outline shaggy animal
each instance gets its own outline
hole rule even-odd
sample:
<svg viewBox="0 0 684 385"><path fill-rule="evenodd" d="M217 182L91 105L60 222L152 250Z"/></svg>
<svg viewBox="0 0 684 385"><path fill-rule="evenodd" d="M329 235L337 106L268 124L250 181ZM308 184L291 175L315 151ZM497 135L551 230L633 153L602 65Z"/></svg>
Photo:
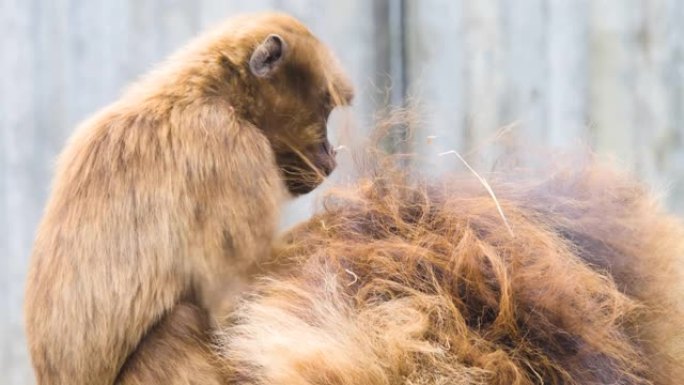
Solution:
<svg viewBox="0 0 684 385"><path fill-rule="evenodd" d="M352 89L330 53L301 23L286 15L266 14L236 18L194 41L132 87L120 99L81 125L61 156L53 190L37 235L27 281L25 316L30 351L39 384L112 385L125 361L147 332L180 302L197 306L211 317L224 312L247 279L251 265L269 255L281 201L288 191L295 195L310 192L335 168L334 153L326 137L326 120L334 106L350 102ZM195 310L186 307L173 310L172 319L189 319Z"/></svg>
<svg viewBox="0 0 684 385"><path fill-rule="evenodd" d="M209 336L191 343L172 338L150 339L143 347L146 365L137 365L138 375L154 373L154 368L167 368L174 374L157 383L186 383L170 379L200 378L219 369L224 377L215 384L303 385L308 384L406 384L506 384L574 384L677 385L684 376L684 318L683 283L684 230L679 220L664 213L646 189L633 179L592 161L565 160L571 167L553 166L536 176L516 170L487 177L497 196L496 202L472 175L426 180L382 165L371 176L329 193L319 214L290 232L271 263L282 270L269 273L252 286L212 344ZM218 346L219 354L191 365L182 354L182 365L161 344L186 343L179 350L190 352L203 346ZM211 369L205 363L221 361ZM497 200L505 216L498 213Z"/></svg>
<svg viewBox="0 0 684 385"><path fill-rule="evenodd" d="M542 173L550 177L523 177L523 170L488 177L505 217L500 214L495 201L472 175L428 182L381 167L373 176L328 197L321 213L289 234L289 244L278 256L279 263L291 269L262 279L231 318L235 321L223 331L222 354L232 376L229 383L254 384L631 384L676 385L684 378L684 287L683 283L684 231L680 222L664 213L641 184L595 163L569 160Z"/></svg>

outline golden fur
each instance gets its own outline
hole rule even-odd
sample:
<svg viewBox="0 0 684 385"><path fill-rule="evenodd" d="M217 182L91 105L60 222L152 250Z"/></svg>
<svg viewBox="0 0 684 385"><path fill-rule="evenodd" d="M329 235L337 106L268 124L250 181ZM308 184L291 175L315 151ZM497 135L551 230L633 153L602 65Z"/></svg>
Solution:
<svg viewBox="0 0 684 385"><path fill-rule="evenodd" d="M567 159L535 175L517 169L487 177L506 216L502 218L494 201L472 174L428 180L384 166L349 187L335 190L325 199L323 211L287 235L288 243L273 262L286 267L284 272L270 274L253 287L222 333L221 353L230 374L227 383L272 385L339 384L498 384L639 384L678 385L684 377L684 307L683 294L684 230L680 221L664 213L647 190L633 179L590 160Z"/></svg>
<svg viewBox="0 0 684 385"><path fill-rule="evenodd" d="M180 303L174 307L173 311L167 316L151 331L141 341L140 347L131 355L122 369L117 380L117 384L128 385L176 384L220 385L226 383L221 368L221 364L214 353L211 345L207 343L210 339L210 325L207 314L201 309L189 303Z"/></svg>
<svg viewBox="0 0 684 385"><path fill-rule="evenodd" d="M175 356L158 341L148 340L142 346L140 358L163 368L174 368L182 361L175 378L149 376L149 383L200 384L209 361L223 384L296 385L331 384L433 385L450 384L473 385L573 384L676 385L684 378L684 228L679 220L666 214L645 187L630 177L587 157L564 159L535 174L518 168L486 176L506 217L500 214L493 199L470 173L423 179L415 173L398 171L390 162L368 163L369 175L329 192L318 214L286 235L284 244L263 268L272 269L252 286L237 309L230 312L217 339L207 336L194 346L172 347L183 340L159 337L166 346L191 352L202 347L216 347L218 355L191 363L182 354Z"/></svg>
<svg viewBox="0 0 684 385"><path fill-rule="evenodd" d="M295 194L310 192L334 167L334 155L326 136L326 119L332 107L350 100L351 89L329 52L300 22L282 14L263 14L236 18L194 41L128 90L119 100L82 124L62 153L51 196L38 232L28 274L25 309L27 337L38 384L111 385L123 364L150 328L180 301L192 302L213 314L226 309L249 276L247 269L269 253L280 204L288 189Z"/></svg>

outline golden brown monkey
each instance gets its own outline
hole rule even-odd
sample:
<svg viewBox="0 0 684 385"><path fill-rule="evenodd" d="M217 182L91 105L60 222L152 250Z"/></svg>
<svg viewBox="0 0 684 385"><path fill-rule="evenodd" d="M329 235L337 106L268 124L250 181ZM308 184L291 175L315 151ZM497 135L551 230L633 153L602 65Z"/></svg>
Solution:
<svg viewBox="0 0 684 385"><path fill-rule="evenodd" d="M432 180L377 164L370 175L329 193L319 213L287 235L273 262L286 270L270 273L248 289L239 307L231 312L218 343L205 334L191 341L173 334L174 327L192 329L202 324L201 317L163 324L158 333L146 340L123 378L128 383L203 384L199 379L215 376L225 385L417 385L542 385L678 385L684 377L684 283L684 228L681 221L665 213L642 184L593 160L573 158L554 164L534 175L518 168L487 177L497 196L496 202L473 175L453 175ZM216 345L221 354L215 357L195 353ZM505 217L496 208L499 202Z"/></svg>
<svg viewBox="0 0 684 385"><path fill-rule="evenodd" d="M281 201L288 191L295 195L310 192L335 168L334 153L326 137L326 119L334 106L350 102L352 89L329 52L301 23L283 14L263 14L237 18L200 37L131 87L120 99L81 125L61 155L52 193L38 231L28 276L25 309L28 340L38 384L112 385L126 359L154 324L158 322L180 301L186 301L214 314L229 303L247 277L249 267L269 253Z"/></svg>

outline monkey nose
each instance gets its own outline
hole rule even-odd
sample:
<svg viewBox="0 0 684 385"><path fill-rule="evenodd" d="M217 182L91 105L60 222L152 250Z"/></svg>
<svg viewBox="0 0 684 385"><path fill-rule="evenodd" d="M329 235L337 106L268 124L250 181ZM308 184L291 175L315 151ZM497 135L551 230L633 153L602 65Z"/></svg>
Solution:
<svg viewBox="0 0 684 385"><path fill-rule="evenodd" d="M332 172L333 172L337 165L335 157L337 152L335 150L327 141L323 143L320 155L320 159L319 163L321 170L327 178Z"/></svg>
<svg viewBox="0 0 684 385"><path fill-rule="evenodd" d="M320 161L320 166L321 170L326 177L330 175L333 172L337 165L335 158L329 155L325 157L321 163Z"/></svg>

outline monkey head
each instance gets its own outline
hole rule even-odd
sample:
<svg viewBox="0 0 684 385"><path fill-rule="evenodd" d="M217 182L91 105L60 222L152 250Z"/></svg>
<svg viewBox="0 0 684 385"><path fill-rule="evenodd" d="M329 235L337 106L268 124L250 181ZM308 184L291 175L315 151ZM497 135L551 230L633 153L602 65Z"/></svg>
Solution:
<svg viewBox="0 0 684 385"><path fill-rule="evenodd" d="M237 106L240 114L263 132L270 142L284 181L289 191L294 195L306 194L319 185L336 167L335 152L327 137L327 120L334 107L350 104L353 94L352 87L330 51L303 25L289 16L277 14L268 14L259 19L250 18L250 25L244 27L239 46L244 48L241 54L226 61L225 65L231 67L233 77L241 80L237 87L247 93Z"/></svg>
<svg viewBox="0 0 684 385"><path fill-rule="evenodd" d="M261 111L254 114L255 124L262 129L271 142L285 182L290 192L295 195L308 193L321 183L335 168L335 151L327 138L327 119L336 106L350 103L352 95L351 88L325 47L309 33L296 34L286 33L282 35L274 33L266 36L254 49L248 63L260 101L255 107Z"/></svg>

